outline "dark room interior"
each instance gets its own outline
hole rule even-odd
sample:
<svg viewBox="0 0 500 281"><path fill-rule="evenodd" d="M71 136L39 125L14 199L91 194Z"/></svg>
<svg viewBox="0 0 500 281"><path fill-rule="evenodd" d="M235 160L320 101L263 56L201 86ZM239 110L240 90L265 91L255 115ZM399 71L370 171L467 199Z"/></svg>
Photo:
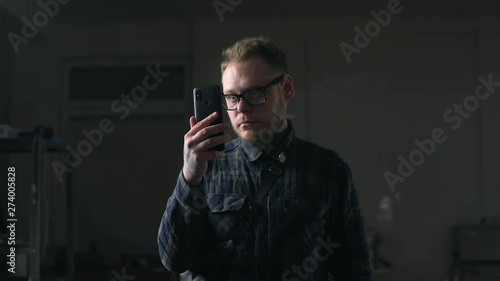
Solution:
<svg viewBox="0 0 500 281"><path fill-rule="evenodd" d="M0 193L0 280L58 281L159 280L193 280L167 268L159 250L160 228L170 229L171 224L160 225L169 200L176 196L185 166L185 135L190 129L190 117L194 115L193 88L226 83L221 76L221 53L241 38L264 36L286 53L288 76L293 77L294 95L287 105L286 117L292 124L297 137L338 153L350 168L364 222L371 277L336 277L328 268L325 279L312 278L322 266L293 277L282 270L280 280L475 281L500 281L500 1L361 0L355 1L269 1L229 0L197 1L113 0L0 0L0 175L3 187ZM223 113L224 122L230 123L231 110ZM239 95L239 109L243 102L249 106L245 95ZM224 257L218 256L212 264L219 264ZM228 129L232 139L240 136ZM213 198L207 195L208 208Z"/></svg>

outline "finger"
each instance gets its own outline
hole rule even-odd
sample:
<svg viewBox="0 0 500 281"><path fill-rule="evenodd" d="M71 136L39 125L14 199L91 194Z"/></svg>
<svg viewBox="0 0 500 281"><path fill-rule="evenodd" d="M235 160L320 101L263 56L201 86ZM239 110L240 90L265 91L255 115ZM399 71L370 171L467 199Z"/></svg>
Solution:
<svg viewBox="0 0 500 281"><path fill-rule="evenodd" d="M208 151L199 152L198 159L197 158L198 164L204 163L208 163L207 162L215 159L224 157L225 155L224 151L210 150Z"/></svg>
<svg viewBox="0 0 500 281"><path fill-rule="evenodd" d="M229 124L225 123L213 125L206 127L199 131L193 136L192 135L191 142L192 144L196 144L201 142L217 134L221 133L225 131L229 128Z"/></svg>
<svg viewBox="0 0 500 281"><path fill-rule="evenodd" d="M215 112L200 121L193 126L190 133L194 135L195 134L202 129L206 127L212 123L214 121L215 121L219 113Z"/></svg>
<svg viewBox="0 0 500 281"><path fill-rule="evenodd" d="M200 152L207 151L211 148L217 145L222 144L229 141L232 137L229 135L223 135L221 136L216 136L208 138L200 142L199 144L195 146L193 150Z"/></svg>

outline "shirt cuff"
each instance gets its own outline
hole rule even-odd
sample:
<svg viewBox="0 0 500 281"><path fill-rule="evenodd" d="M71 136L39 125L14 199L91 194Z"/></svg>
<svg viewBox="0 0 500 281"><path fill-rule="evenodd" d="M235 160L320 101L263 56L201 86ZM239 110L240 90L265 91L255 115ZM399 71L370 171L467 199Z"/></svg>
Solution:
<svg viewBox="0 0 500 281"><path fill-rule="evenodd" d="M204 177L199 186L194 187L189 185L186 181L181 170L178 178L175 190L174 191L174 195L177 200L186 211L190 214L197 214L201 212L207 212L207 204L205 196L203 192L205 189L205 182Z"/></svg>

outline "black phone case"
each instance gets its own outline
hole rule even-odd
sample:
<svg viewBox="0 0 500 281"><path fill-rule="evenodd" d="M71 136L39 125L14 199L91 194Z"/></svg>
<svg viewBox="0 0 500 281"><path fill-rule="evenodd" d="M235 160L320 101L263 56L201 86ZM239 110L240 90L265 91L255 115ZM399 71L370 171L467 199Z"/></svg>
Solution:
<svg viewBox="0 0 500 281"><path fill-rule="evenodd" d="M199 88L195 88L193 91L194 109L196 122L200 121L207 117L214 112L218 112L218 117L211 125L219 124L223 122L222 109L222 90L220 85L212 85ZM224 144L219 144L209 149L213 150L224 151ZM219 136L224 134L222 132L213 136Z"/></svg>

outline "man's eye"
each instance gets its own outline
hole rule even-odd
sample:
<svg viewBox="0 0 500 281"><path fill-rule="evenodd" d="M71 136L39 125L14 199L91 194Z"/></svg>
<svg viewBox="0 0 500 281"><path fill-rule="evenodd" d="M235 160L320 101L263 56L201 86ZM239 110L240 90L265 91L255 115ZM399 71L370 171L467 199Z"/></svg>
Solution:
<svg viewBox="0 0 500 281"><path fill-rule="evenodd" d="M261 92L260 90L256 90L248 92L248 96L251 98L255 98L260 96Z"/></svg>
<svg viewBox="0 0 500 281"><path fill-rule="evenodd" d="M237 97L233 96L229 96L225 98L227 99L226 100L229 102L237 102L238 98L237 100Z"/></svg>

